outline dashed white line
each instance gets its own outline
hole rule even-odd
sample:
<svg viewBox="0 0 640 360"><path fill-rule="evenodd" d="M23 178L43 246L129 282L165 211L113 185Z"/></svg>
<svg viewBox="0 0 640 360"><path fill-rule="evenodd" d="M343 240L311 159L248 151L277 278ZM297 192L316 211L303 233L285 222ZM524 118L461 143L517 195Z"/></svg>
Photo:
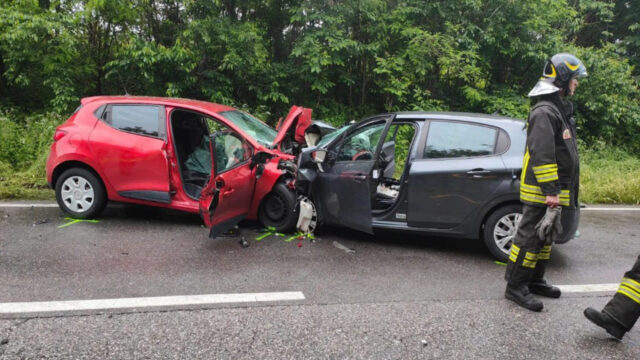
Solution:
<svg viewBox="0 0 640 360"><path fill-rule="evenodd" d="M616 291L620 285L617 283L607 283L605 284L594 284L572 285L556 285L562 292L569 293L594 292L605 292Z"/></svg>
<svg viewBox="0 0 640 360"><path fill-rule="evenodd" d="M58 207L58 204L40 203L0 203L0 207L9 208L25 208L36 207L49 208Z"/></svg>
<svg viewBox="0 0 640 360"><path fill-rule="evenodd" d="M619 208L582 208L581 211L640 211L640 207L629 208L621 207Z"/></svg>
<svg viewBox="0 0 640 360"><path fill-rule="evenodd" d="M287 301L304 300L305 296L301 291L295 292L240 293L232 294L217 294L197 295L150 297L106 299L38 302L22 302L0 303L0 315L31 313L41 313L75 311L98 310L129 309L134 309L154 307L198 305L204 305L234 303L266 302Z"/></svg>

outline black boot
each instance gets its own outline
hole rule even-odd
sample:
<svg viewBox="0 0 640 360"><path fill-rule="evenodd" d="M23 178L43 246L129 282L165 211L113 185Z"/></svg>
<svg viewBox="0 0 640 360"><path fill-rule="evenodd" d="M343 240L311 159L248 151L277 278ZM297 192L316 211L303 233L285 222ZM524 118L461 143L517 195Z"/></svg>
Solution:
<svg viewBox="0 0 640 360"><path fill-rule="evenodd" d="M598 326L604 329L611 335L620 341L626 332L626 331L622 325L612 318L607 314L601 311L598 311L590 307L586 309L585 308L584 313L585 317L593 323Z"/></svg>
<svg viewBox="0 0 640 360"><path fill-rule="evenodd" d="M551 298L559 298L561 295L561 290L557 287L553 286L549 284L543 279L536 279L538 280L533 280L529 283L528 288L532 293L538 295Z"/></svg>
<svg viewBox="0 0 640 360"><path fill-rule="evenodd" d="M546 297L553 298L559 298L561 295L561 290L557 287L548 284L544 278L547 260L538 260L528 287L530 291L534 294Z"/></svg>
<svg viewBox="0 0 640 360"><path fill-rule="evenodd" d="M543 303L535 298L531 293L527 285L532 275L533 269L522 267L522 259L518 256L517 261L509 261L507 267L505 274L505 278L507 279L507 285L504 297L529 310L540 312L543 308Z"/></svg>
<svg viewBox="0 0 640 360"><path fill-rule="evenodd" d="M538 312L543 309L543 303L537 299L530 293L528 288L526 284L522 284L518 286L513 286L510 284L508 284L505 293L505 298L506 298L525 308L529 310Z"/></svg>

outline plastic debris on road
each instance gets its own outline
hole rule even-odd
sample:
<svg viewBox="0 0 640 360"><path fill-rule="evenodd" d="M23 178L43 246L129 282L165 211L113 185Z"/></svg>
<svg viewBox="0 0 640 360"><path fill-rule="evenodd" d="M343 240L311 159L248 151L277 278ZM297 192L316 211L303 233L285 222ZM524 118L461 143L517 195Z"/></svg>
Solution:
<svg viewBox="0 0 640 360"><path fill-rule="evenodd" d="M95 223L99 223L100 222L99 220L87 219L75 219L70 217L66 217L65 220L69 221L68 222L59 226L58 227L58 228L62 228L67 227L74 224L81 222Z"/></svg>
<svg viewBox="0 0 640 360"><path fill-rule="evenodd" d="M333 241L333 246L348 253L355 253L356 251L357 250L348 247L336 241Z"/></svg>
<svg viewBox="0 0 640 360"><path fill-rule="evenodd" d="M32 226L33 226L49 223L50 221L50 219L48 218L43 218L45 219L41 219L33 223Z"/></svg>

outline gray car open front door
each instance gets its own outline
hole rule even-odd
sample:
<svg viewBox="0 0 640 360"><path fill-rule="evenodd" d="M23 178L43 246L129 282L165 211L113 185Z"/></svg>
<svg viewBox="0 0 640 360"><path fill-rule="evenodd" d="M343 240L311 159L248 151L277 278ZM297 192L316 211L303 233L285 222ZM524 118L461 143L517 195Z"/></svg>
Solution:
<svg viewBox="0 0 640 360"><path fill-rule="evenodd" d="M371 221L371 207L372 191L376 186L381 173L376 165L384 137L393 119L393 115L386 115L369 119L355 127L330 146L328 150L329 155L323 166L324 172L320 172L314 184L315 202L322 216L325 223L347 227L369 233L373 233Z"/></svg>

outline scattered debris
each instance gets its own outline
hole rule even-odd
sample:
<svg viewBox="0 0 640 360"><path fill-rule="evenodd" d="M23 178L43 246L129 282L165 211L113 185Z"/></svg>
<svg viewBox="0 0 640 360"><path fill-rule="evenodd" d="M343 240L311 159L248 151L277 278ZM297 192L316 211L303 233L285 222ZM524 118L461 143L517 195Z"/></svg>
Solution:
<svg viewBox="0 0 640 360"><path fill-rule="evenodd" d="M45 219L41 219L33 223L32 226L34 226L49 223L51 220L48 218L43 218Z"/></svg>
<svg viewBox="0 0 640 360"><path fill-rule="evenodd" d="M297 245L297 247L300 247L298 248L302 247L302 241L299 241Z"/></svg>
<svg viewBox="0 0 640 360"><path fill-rule="evenodd" d="M129 255L129 253L127 252L121 252L122 255Z"/></svg>
<svg viewBox="0 0 640 360"><path fill-rule="evenodd" d="M6 213L2 216L5 218L9 218L11 216L7 213Z"/></svg>
<svg viewBox="0 0 640 360"><path fill-rule="evenodd" d="M9 339L7 338L3 338L5 339L0 340L0 345L5 345L9 343Z"/></svg>
<svg viewBox="0 0 640 360"><path fill-rule="evenodd" d="M355 249L349 248L342 244L336 241L333 241L333 246L348 253L354 253L356 252Z"/></svg>
<svg viewBox="0 0 640 360"><path fill-rule="evenodd" d="M506 266L508 265L504 262L496 261L493 262L496 264L502 266Z"/></svg>
<svg viewBox="0 0 640 360"><path fill-rule="evenodd" d="M284 240L286 242L290 242L294 240L295 239L300 240L304 240L305 238L309 239L313 242L315 242L315 238L313 234L309 233L298 232L292 236Z"/></svg>
<svg viewBox="0 0 640 360"><path fill-rule="evenodd" d="M249 244L245 237L243 236L239 242L240 243L242 248L248 248L249 246Z"/></svg>
<svg viewBox="0 0 640 360"><path fill-rule="evenodd" d="M238 226L236 224L236 226L219 235L221 237L237 237L240 235L240 231Z"/></svg>
<svg viewBox="0 0 640 360"><path fill-rule="evenodd" d="M255 239L256 241L260 241L267 237L271 236L272 235L283 237L285 236L284 234L277 232L275 227L268 227L261 230L264 234L260 236Z"/></svg>
<svg viewBox="0 0 640 360"><path fill-rule="evenodd" d="M69 217L65 217L65 219L68 222L62 225L58 226L58 228L62 228L81 222L95 223L99 223L100 222L99 220L89 219L77 219Z"/></svg>
<svg viewBox="0 0 640 360"><path fill-rule="evenodd" d="M425 347L426 347L428 343L427 344L427 340L423 339L422 341L421 339L421 342L424 348Z"/></svg>

